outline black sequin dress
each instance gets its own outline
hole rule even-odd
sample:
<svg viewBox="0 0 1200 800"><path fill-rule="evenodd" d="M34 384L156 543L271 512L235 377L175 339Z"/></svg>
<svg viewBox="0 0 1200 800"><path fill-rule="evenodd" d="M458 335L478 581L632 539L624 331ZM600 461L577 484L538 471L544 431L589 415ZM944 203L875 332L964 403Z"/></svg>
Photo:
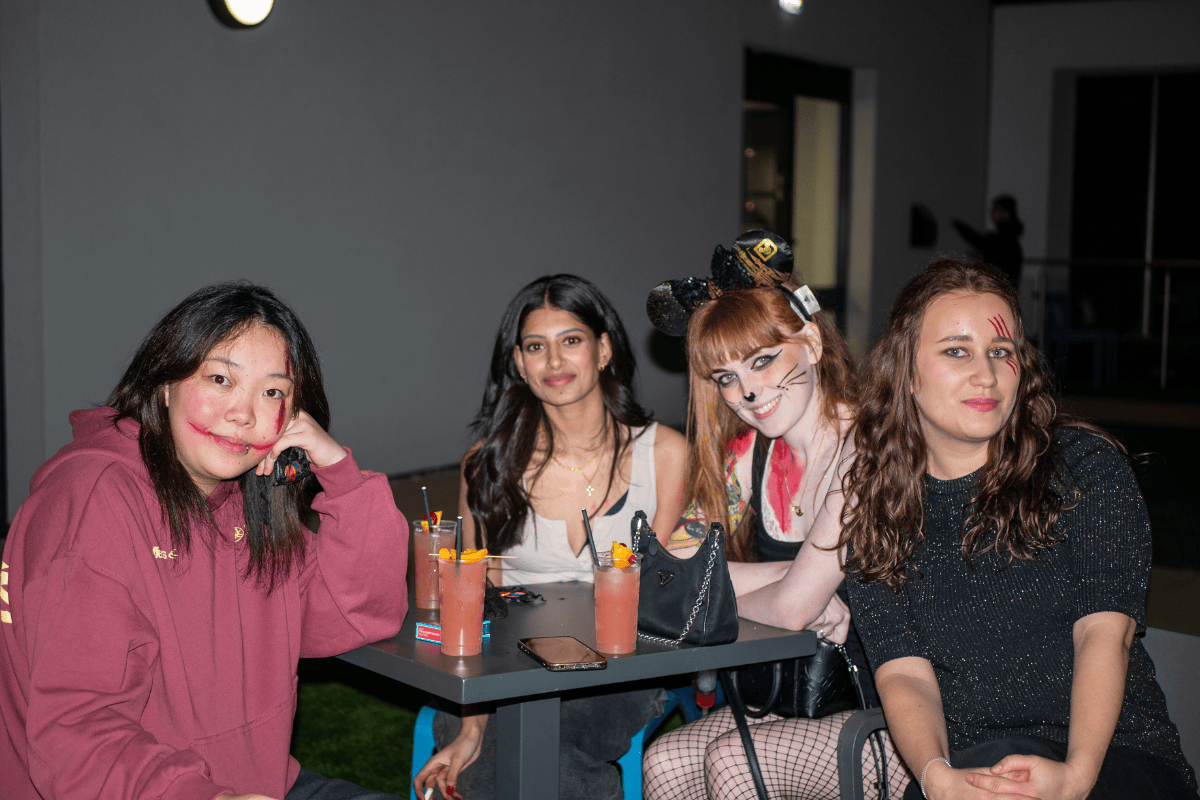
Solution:
<svg viewBox="0 0 1200 800"><path fill-rule="evenodd" d="M1074 653L1072 624L1088 614L1115 610L1136 620L1138 634L1131 647L1125 696L1112 744L1145 751L1179 772L1194 790L1196 779L1181 751L1177 729L1168 717L1164 696L1154 677L1154 667L1139 638L1145 630L1144 603L1151 561L1151 541L1148 517L1135 478L1123 457L1106 440L1077 428L1059 433L1054 449L1082 494L1077 507L1062 511L1057 528L1066 537L1037 560L1009 560L992 552L974 556L970 568L961 555L962 526L980 474L944 481L925 476L925 544L916 553L903 589L896 596L882 583L864 584L849 576L850 605L873 668L900 657L923 657L932 664L941 692L952 752L987 741L1019 735L1036 736L1066 744L1068 736Z"/></svg>

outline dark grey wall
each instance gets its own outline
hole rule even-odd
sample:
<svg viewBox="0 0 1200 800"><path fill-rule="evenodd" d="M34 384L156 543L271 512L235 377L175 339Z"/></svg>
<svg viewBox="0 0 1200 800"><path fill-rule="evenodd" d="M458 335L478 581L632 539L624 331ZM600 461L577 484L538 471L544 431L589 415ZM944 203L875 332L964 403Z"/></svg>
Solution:
<svg viewBox="0 0 1200 800"><path fill-rule="evenodd" d="M578 3L559 0L447 3L442 0L282 0L261 29L231 32L214 21L204 0L113 0L104 4L59 0L5 0L0 8L0 111L9 511L13 512L35 467L69 439L68 411L103 400L155 318L191 290L212 281L243 276L273 286L299 310L322 350L337 439L352 447L363 466L391 473L454 462L467 444L465 425L477 406L496 324L506 301L524 282L550 271L586 274L612 297L640 347L642 399L667 421L683 420L686 384L650 362L645 294L659 280L704 271L713 245L735 236L739 219L741 72L744 46L754 46L878 72L870 319L877 320L899 285L931 254L907 249L907 207L916 199L957 215L977 210L983 199L988 23L986 0L813 2L795 19L779 12L773 0Z"/></svg>

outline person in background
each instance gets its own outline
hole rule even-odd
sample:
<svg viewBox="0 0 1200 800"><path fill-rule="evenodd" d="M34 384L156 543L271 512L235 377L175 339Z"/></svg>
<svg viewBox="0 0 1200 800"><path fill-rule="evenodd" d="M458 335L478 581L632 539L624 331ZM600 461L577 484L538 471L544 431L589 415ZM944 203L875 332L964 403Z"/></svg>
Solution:
<svg viewBox="0 0 1200 800"><path fill-rule="evenodd" d="M1023 232L1023 224L1017 214L1016 200L1010 195L999 195L993 200L990 216L994 229L987 232L978 231L960 219L952 220L952 224L965 241L972 247L980 260L998 268L1006 275L1015 288L1019 289L1023 254L1019 239Z"/></svg>
<svg viewBox="0 0 1200 800"><path fill-rule="evenodd" d="M506 308L495 343L483 401L472 427L480 438L464 456L459 507L470 512L463 515L464 543L511 557L490 562L489 579L496 586L593 579L581 509L587 509L599 549L614 541L628 542L630 516L641 509L659 530L670 530L682 511L686 445L682 434L652 421L634 397L635 358L616 309L590 281L572 274L541 277L523 288ZM628 750L630 738L661 710L666 694L659 688L564 697L561 706L560 797L621 798L621 776L614 762ZM414 778L418 793L436 786L445 797L488 798L495 793L495 730L493 714L470 709L462 717L442 711L435 717L434 734L439 750Z"/></svg>
<svg viewBox="0 0 1200 800"><path fill-rule="evenodd" d="M397 633L406 611L407 526L395 506L385 475L360 471L349 451L328 435L329 411L315 348L295 313L264 287L238 281L201 288L165 315L150 331L104 406L71 413L74 439L38 470L8 534L0 582L0 718L0 794L10 800L101 798L350 800L388 797L304 769L288 754L295 710L298 658L335 655ZM321 519L319 536L300 521L311 510ZM298 471L297 482L277 484L284 466Z"/></svg>
<svg viewBox="0 0 1200 800"><path fill-rule="evenodd" d="M868 361L854 429L857 457L847 474L842 546L846 547L850 606L861 633L894 743L917 779L907 788L907 800L1028 796L1042 799L1197 798L1195 775L1184 758L1149 656L1141 644L1152 541L1145 506L1122 449L1106 433L1059 411L1038 352L1026 339L1014 287L997 269L943 257L932 262L901 291Z"/></svg>

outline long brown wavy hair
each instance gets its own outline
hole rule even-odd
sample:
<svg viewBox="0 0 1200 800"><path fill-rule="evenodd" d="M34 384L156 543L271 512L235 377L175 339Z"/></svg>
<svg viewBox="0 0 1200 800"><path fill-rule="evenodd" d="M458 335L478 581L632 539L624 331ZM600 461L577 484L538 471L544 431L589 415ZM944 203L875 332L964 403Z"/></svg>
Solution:
<svg viewBox="0 0 1200 800"><path fill-rule="evenodd" d="M689 322L686 341L689 370L688 471L685 496L698 505L707 522L719 522L729 531L724 462L730 441L751 427L738 418L722 398L710 373L721 365L742 360L761 348L796 341L805 325L778 288L759 288L729 291L697 308ZM822 356L816 365L816 386L822 391L822 418L837 429L845 410L856 404L858 383L852 357L841 333L823 313L819 312L812 318L821 339ZM749 525L744 524L729 537L730 558L744 561L750 551Z"/></svg>
<svg viewBox="0 0 1200 800"><path fill-rule="evenodd" d="M1054 530L1060 512L1077 502L1078 493L1068 475L1060 474L1058 462L1050 453L1056 432L1065 427L1084 427L1112 441L1103 431L1059 411L1040 352L1027 340L1014 287L998 269L981 264L970 264L948 256L934 260L902 289L889 314L886 331L873 347L867 361L853 434L857 457L843 480L848 500L842 514L843 528L839 546L848 547L846 572L859 571L864 582L882 582L899 592L916 547L924 540L923 508L927 450L912 391L916 377L916 352L925 311L937 297L956 292L997 295L1008 307L1013 321L1013 342L1020 378L1011 416L989 443L988 454L963 530L962 555L969 564L972 555L994 549L1013 558L1030 560L1062 539Z"/></svg>

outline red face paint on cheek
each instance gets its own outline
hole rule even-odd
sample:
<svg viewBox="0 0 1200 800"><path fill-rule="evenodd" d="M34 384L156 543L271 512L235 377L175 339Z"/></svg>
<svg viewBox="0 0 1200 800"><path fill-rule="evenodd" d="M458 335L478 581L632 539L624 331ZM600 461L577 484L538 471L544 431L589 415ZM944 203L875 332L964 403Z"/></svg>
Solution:
<svg viewBox="0 0 1200 800"><path fill-rule="evenodd" d="M272 449L277 442L270 442L262 444L255 445L251 445L251 449L259 453L263 453L268 451Z"/></svg>
<svg viewBox="0 0 1200 800"><path fill-rule="evenodd" d="M1006 361L1012 370L1014 375L1018 374L1018 368L1016 364L1015 359L1010 357Z"/></svg>
<svg viewBox="0 0 1200 800"><path fill-rule="evenodd" d="M244 455L251 450L253 446L238 440L234 440L219 436L198 426L194 423L189 421L189 426L195 431L205 437L211 442L227 452Z"/></svg>
<svg viewBox="0 0 1200 800"><path fill-rule="evenodd" d="M278 436L282 430L285 421L286 405L286 398L281 399L280 406L277 418L276 433Z"/></svg>

